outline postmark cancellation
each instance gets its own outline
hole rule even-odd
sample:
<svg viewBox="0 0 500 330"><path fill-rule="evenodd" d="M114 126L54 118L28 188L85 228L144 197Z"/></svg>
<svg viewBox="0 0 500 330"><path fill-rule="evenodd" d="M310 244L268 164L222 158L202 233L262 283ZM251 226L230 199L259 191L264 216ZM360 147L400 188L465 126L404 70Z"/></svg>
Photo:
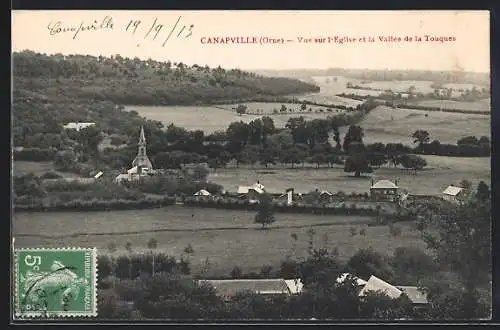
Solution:
<svg viewBox="0 0 500 330"><path fill-rule="evenodd" d="M14 315L15 319L32 318L88 317L97 317L97 252L95 248L24 248L14 250L14 290Z"/></svg>

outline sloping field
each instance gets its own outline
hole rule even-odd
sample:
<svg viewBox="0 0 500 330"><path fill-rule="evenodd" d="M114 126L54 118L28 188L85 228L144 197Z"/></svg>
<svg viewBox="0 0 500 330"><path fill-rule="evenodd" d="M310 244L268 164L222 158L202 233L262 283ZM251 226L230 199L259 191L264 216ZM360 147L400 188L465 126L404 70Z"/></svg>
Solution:
<svg viewBox="0 0 500 330"><path fill-rule="evenodd" d="M57 173L63 177L70 178L75 178L82 177L74 173L59 172L54 170L53 162L41 162L19 161L14 161L13 166L13 176L20 176L28 174L33 174L39 176L47 172L53 171Z"/></svg>
<svg viewBox="0 0 500 330"><path fill-rule="evenodd" d="M118 247L117 253L125 253L125 243L130 242L134 251L145 251L149 240L154 237L158 242L157 250L176 256L183 254L184 248L190 243L195 252L190 258L194 270L199 269L208 258L210 266L209 272L227 275L234 266L240 266L244 272L259 271L260 267L267 264L277 266L292 250L292 233L297 234L296 255L306 255L308 243L307 230L312 227L316 232L314 243L316 247L338 248L340 258L345 259L353 255L358 249L370 246L380 252L390 254L399 246L415 246L421 248L426 247L410 224L397 224L402 230L401 236L391 236L387 226L368 227L364 222L372 220L366 217L347 217L282 214L276 214L277 221L270 230L260 230L258 225L252 224L254 213L239 211L171 207L162 209L135 211L124 211L81 213L76 212L40 213L25 213L15 214L13 234L16 239L16 247L59 247L68 246L97 247L99 252L108 254L107 245L112 242ZM350 236L351 227L358 232L363 228L367 231L365 236ZM125 233L133 230L144 230L138 233Z"/></svg>
<svg viewBox="0 0 500 330"><path fill-rule="evenodd" d="M288 110L292 109L292 113L301 113L301 104L272 102L250 102L246 103L241 103L247 106L247 112L252 113L262 110L264 114L273 114L275 110L279 112L282 105L285 105L287 109L287 112L291 112ZM327 112L329 108L321 106L307 105L307 110L302 112L307 113L310 107L313 113L320 110ZM217 108L232 111L237 107L237 104L227 104L225 105L220 105L214 106Z"/></svg>
<svg viewBox="0 0 500 330"><path fill-rule="evenodd" d="M490 136L490 116L480 115L455 113L432 111L413 110L409 109L394 109L383 106L379 106L368 114L359 124L363 128L365 133L364 142L369 143L379 142L388 143L396 143L400 142L404 144L412 145L413 143L411 136L415 130L427 130L430 134L431 140L437 139L442 143L450 143L454 144L460 138L471 135L476 136ZM345 135L347 128L341 130L341 136Z"/></svg>
<svg viewBox="0 0 500 330"><path fill-rule="evenodd" d="M260 118L267 114L259 115L252 115L246 114L241 116L233 112L221 108L202 106L159 106L155 107L149 106L127 106L125 110L136 110L142 116L152 120L160 121L166 126L172 123L178 126L183 127L189 130L202 130L207 134L217 131L225 131L232 122L242 121L247 123L257 118ZM307 120L318 118L325 118L329 115L335 114L337 109L332 112L325 112L321 113L309 112L304 112L300 113L294 112L285 114L273 115L272 118L276 127L284 127L289 119L288 118L302 116Z"/></svg>
<svg viewBox="0 0 500 330"><path fill-rule="evenodd" d="M418 101L417 104L421 106L438 107L444 109L452 109L469 110L486 111L490 111L491 107L491 101L490 98L474 102L463 102L448 100L430 100Z"/></svg>

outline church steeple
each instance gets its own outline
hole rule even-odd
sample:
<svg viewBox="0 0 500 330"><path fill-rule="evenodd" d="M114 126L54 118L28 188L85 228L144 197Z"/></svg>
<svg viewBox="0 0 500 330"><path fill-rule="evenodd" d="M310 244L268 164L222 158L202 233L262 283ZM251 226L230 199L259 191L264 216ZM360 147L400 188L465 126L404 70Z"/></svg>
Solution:
<svg viewBox="0 0 500 330"><path fill-rule="evenodd" d="M143 169L147 168L147 170L152 170L152 164L148 157L147 158L146 149L146 142L144 130L142 126L141 125L140 138L139 136L138 149L138 153L132 164L133 167L137 166L140 171Z"/></svg>
<svg viewBox="0 0 500 330"><path fill-rule="evenodd" d="M143 126L141 126L140 136L138 144L141 145L146 145L146 141L144 131Z"/></svg>

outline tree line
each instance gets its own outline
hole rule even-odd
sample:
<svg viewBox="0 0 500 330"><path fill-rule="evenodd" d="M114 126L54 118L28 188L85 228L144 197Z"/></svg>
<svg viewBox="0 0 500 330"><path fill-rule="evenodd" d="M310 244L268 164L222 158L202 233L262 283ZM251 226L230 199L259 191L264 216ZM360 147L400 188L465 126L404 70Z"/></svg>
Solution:
<svg viewBox="0 0 500 330"><path fill-rule="evenodd" d="M62 93L73 99L89 99L114 102L116 104L156 105L179 105L208 104L221 101L228 102L255 97L276 96L320 91L319 87L295 79L266 77L236 69L212 68L195 64L190 66L180 62L176 63L147 60L124 58L119 55L113 57L73 55L46 55L28 51L13 53L13 74L16 88L24 88L46 94Z"/></svg>

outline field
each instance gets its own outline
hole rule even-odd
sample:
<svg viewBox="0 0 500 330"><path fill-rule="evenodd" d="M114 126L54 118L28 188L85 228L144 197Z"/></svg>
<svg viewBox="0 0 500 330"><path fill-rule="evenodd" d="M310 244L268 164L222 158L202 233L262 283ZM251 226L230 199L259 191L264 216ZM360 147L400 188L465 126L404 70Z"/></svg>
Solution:
<svg viewBox="0 0 500 330"><path fill-rule="evenodd" d="M461 102L449 100L426 100L417 102L417 105L424 106L435 107L439 107L445 109L452 109L469 110L486 111L490 111L491 106L489 97L488 99L484 99L479 101L473 102Z"/></svg>
<svg viewBox="0 0 500 330"><path fill-rule="evenodd" d="M81 177L76 174L72 173L60 172L54 170L53 162L41 162L19 161L15 161L13 164L13 176L20 176L25 175L31 173L39 176L47 172L53 171L57 173L63 177Z"/></svg>
<svg viewBox="0 0 500 330"><path fill-rule="evenodd" d="M305 193L316 189L334 192L341 191L348 193L354 192L359 193L369 192L372 177L357 178L351 177L351 173L345 173L342 167L326 168L302 168L297 164L295 169L287 168L266 169L236 168L218 169L217 172L209 174L209 180L222 185L229 191L237 191L238 186L248 186L259 180L269 191L277 193L284 193L287 188L294 187L296 192ZM382 167L374 171L373 176L374 181L381 179L399 180L398 185L412 194L440 195L443 190L450 184L457 184L464 178L476 184L483 179L487 183L491 182L490 158L466 158L431 156L421 156L426 159L428 166L416 175L410 175L403 173L401 169L390 166Z"/></svg>
<svg viewBox="0 0 500 330"><path fill-rule="evenodd" d="M247 113L255 113L259 110L262 110L264 115L267 114L273 114L274 110L279 112L281 105L285 105L288 111L293 108L293 113L300 113L301 104L286 103L272 102L248 102L246 103L241 103L247 106ZM321 110L326 113L329 109L329 108L323 106L307 105L307 109L304 113L308 113L309 107L314 112ZM234 111L238 104L228 104L224 105L218 105L214 107L235 112Z"/></svg>
<svg viewBox="0 0 500 330"><path fill-rule="evenodd" d="M276 214L277 221L270 230L260 230L258 225L252 223L254 212L191 208L174 206L169 208L150 210L77 213L24 213L14 214L13 235L16 239L16 247L59 247L68 246L97 247L101 252L108 253L107 247L110 242L114 242L119 250L115 253L125 253L124 245L130 241L133 250L138 252L146 250L147 242L154 237L158 242L158 251L177 256L181 255L185 247L191 244L195 253L190 257L194 270L199 269L208 257L212 274L227 275L234 266L240 266L245 272L258 271L265 263L276 267L292 249L292 233L298 234L297 255L305 255L308 243L307 230L313 227L317 233L314 238L315 246L332 249L337 247L341 259L350 258L358 249L370 246L381 253L392 254L395 248L402 246L415 246L423 249L425 245L410 223L397 224L402 230L401 236L392 236L387 226L367 226L366 222L372 221L367 217L323 216L284 214ZM363 227L366 231L366 235L350 236L351 227L356 228L358 233ZM123 233L133 231L137 233Z"/></svg>
<svg viewBox="0 0 500 330"><path fill-rule="evenodd" d="M483 115L466 114L432 111L428 111L405 109L394 109L384 106L380 106L369 113L359 124L365 131L364 143L383 142L383 143L394 142L399 142L409 145L413 145L413 140L411 136L416 129L427 130L430 134L431 140L437 139L442 143L448 143L455 144L457 140L463 137L471 135L476 136L490 136L490 117ZM347 128L343 128L340 133L344 137Z"/></svg>
<svg viewBox="0 0 500 330"><path fill-rule="evenodd" d="M166 126L173 123L177 126L183 127L189 130L202 130L207 134L217 131L225 131L232 122L242 121L247 123L264 115L252 115L246 114L241 116L233 112L215 107L203 106L127 106L126 110L136 110L140 115L152 120L160 121ZM272 116L275 126L281 128L285 126L289 118L293 117L302 116L307 120L318 118L326 118L327 115L331 115L338 112L313 113L305 112L299 114L298 112ZM281 103L273 103L278 106Z"/></svg>

